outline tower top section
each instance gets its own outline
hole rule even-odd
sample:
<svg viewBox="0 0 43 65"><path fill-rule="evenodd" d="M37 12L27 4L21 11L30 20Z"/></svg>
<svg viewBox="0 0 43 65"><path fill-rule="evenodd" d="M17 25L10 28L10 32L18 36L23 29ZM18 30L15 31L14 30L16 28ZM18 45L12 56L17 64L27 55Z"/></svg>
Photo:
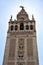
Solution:
<svg viewBox="0 0 43 65"><path fill-rule="evenodd" d="M20 6L21 9L22 7L21 11L17 14L17 20L20 21L21 19L25 21L28 20L28 15L23 6Z"/></svg>
<svg viewBox="0 0 43 65"><path fill-rule="evenodd" d="M28 15L23 6L20 6L21 9L19 13L18 11L17 18L16 20L12 20L12 16L10 17L9 26L8 32L13 32L11 31L16 32L16 31L19 32L17 31L21 32L21 30L26 31L30 32L28 31L32 32L31 31L33 32L36 31L35 26L35 20L33 14L32 16L32 20L30 20Z"/></svg>
<svg viewBox="0 0 43 65"><path fill-rule="evenodd" d="M21 9L19 13L18 11L17 18L18 19L13 21L12 19L12 15L9 22L13 22L11 21L15 22L26 21L26 22L29 21L35 21L33 14L32 16L32 20L29 19L29 16L25 10L23 6L20 6Z"/></svg>

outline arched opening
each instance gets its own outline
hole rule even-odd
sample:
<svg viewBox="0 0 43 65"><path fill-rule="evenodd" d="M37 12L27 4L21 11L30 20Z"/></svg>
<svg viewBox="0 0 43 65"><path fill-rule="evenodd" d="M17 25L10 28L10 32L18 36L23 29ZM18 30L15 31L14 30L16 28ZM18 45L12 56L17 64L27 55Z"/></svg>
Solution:
<svg viewBox="0 0 43 65"><path fill-rule="evenodd" d="M22 23L20 23L20 30L24 30L24 24Z"/></svg>
<svg viewBox="0 0 43 65"><path fill-rule="evenodd" d="M17 24L16 26L15 24L15 30L19 29L18 28Z"/></svg>
<svg viewBox="0 0 43 65"><path fill-rule="evenodd" d="M14 26L12 24L11 29L12 31L14 27Z"/></svg>
<svg viewBox="0 0 43 65"><path fill-rule="evenodd" d="M30 29L29 28L29 25L26 25L26 30Z"/></svg>
<svg viewBox="0 0 43 65"><path fill-rule="evenodd" d="M30 30L33 30L33 25L30 25Z"/></svg>

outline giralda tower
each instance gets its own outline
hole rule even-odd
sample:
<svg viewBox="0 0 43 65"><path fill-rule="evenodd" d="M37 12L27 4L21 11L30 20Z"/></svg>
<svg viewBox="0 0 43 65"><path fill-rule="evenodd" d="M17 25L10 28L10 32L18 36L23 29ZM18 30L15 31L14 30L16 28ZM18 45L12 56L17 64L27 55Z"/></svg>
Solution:
<svg viewBox="0 0 43 65"><path fill-rule="evenodd" d="M28 15L23 6L21 6L21 10L17 15L17 20L12 21L14 20L12 20L12 15L9 22L8 32L7 33L7 37L5 49L4 57L3 61L3 65L39 65L38 57L37 44L37 40L36 36L37 38L36 33L35 20L32 14L32 19L30 20Z"/></svg>

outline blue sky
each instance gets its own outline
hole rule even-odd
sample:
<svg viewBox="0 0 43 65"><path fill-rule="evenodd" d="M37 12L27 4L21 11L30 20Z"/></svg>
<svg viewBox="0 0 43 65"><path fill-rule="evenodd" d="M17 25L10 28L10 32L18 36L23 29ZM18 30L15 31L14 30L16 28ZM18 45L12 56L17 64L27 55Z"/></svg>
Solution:
<svg viewBox="0 0 43 65"><path fill-rule="evenodd" d="M13 15L13 20L16 19L16 16L19 11L20 11L20 7L18 6L22 6L21 5L25 7L25 9L28 14L30 19L31 19L31 15L33 14L36 21L36 25L37 37L38 53L39 59L39 64L42 65L43 65L43 0L0 0L0 65L2 65L4 53L5 46L7 34L8 27L8 23L11 15Z"/></svg>

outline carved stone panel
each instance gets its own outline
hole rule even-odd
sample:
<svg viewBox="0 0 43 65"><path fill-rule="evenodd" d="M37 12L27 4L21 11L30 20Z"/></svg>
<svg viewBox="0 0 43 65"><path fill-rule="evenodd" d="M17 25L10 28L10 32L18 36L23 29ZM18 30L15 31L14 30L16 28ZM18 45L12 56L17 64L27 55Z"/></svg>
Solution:
<svg viewBox="0 0 43 65"><path fill-rule="evenodd" d="M22 39L18 39L18 58L22 60L24 57L24 39L20 38Z"/></svg>

